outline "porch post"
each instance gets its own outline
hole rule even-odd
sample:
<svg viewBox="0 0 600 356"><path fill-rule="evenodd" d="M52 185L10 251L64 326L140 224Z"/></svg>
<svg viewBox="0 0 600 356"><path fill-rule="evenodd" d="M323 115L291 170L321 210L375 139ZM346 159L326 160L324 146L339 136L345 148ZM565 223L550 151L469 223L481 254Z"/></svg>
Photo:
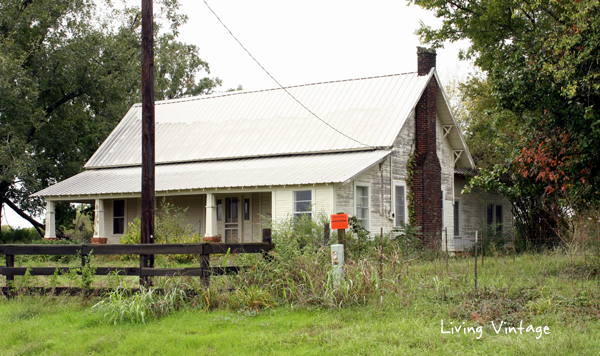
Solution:
<svg viewBox="0 0 600 356"><path fill-rule="evenodd" d="M206 231L205 233L206 237L213 237L218 235L217 228L217 209L216 198L215 194L211 193L207 193L206 202Z"/></svg>
<svg viewBox="0 0 600 356"><path fill-rule="evenodd" d="M56 239L55 222L55 202L53 201L48 200L46 203L46 213L45 230L45 234L44 238L49 239Z"/></svg>
<svg viewBox="0 0 600 356"><path fill-rule="evenodd" d="M95 207L94 230L94 234L91 240L92 244L107 244L107 238L105 234L105 220L104 199L95 199Z"/></svg>

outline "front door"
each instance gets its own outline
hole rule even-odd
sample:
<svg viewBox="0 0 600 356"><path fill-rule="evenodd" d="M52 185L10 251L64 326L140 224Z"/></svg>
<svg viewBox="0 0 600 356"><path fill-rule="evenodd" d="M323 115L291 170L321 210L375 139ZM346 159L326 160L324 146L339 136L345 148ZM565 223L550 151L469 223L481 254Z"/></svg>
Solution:
<svg viewBox="0 0 600 356"><path fill-rule="evenodd" d="M238 197L225 197L225 243L236 243L240 242L239 225L239 202Z"/></svg>

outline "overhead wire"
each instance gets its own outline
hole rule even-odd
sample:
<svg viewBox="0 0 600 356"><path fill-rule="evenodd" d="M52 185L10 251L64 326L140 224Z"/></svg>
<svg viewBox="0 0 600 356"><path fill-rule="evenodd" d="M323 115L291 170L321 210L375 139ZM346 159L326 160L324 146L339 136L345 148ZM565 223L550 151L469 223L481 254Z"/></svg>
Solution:
<svg viewBox="0 0 600 356"><path fill-rule="evenodd" d="M288 95L302 107L314 117L330 128L336 132L349 139L363 146L375 149L375 147L364 143L344 133L327 122L322 119L299 100L292 94L272 75L270 73L249 51L232 32L225 24L216 13L210 6L207 1L208 0L203 0L208 9L209 9L221 24L229 33L233 38L242 48L258 65L279 87Z"/></svg>

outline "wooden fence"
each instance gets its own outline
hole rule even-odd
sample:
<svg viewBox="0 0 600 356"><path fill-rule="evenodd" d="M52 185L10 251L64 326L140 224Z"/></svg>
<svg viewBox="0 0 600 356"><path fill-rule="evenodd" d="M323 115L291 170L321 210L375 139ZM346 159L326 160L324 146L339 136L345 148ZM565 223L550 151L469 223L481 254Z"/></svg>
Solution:
<svg viewBox="0 0 600 356"><path fill-rule="evenodd" d="M33 244L12 244L0 245L0 255L6 255L6 267L0 267L0 275L6 275L7 284L14 280L14 276L22 276L26 274L28 269L30 275L46 276L53 275L57 268L61 274L65 274L74 268L81 274L81 267L14 267L15 255L81 255L81 266L84 268L89 255L135 255L146 256L152 256L158 254L183 254L200 256L200 263L199 267L183 268L163 268L141 267L95 267L95 275L107 275L116 273L125 276L139 276L142 284L148 277L157 276L198 276L205 287L209 285L211 276L238 272L242 267L237 266L221 267L210 267L210 254L266 253L273 249L274 245L271 241L271 229L263 229L263 243L208 243L186 244L106 244L102 245L92 244L49 245Z"/></svg>

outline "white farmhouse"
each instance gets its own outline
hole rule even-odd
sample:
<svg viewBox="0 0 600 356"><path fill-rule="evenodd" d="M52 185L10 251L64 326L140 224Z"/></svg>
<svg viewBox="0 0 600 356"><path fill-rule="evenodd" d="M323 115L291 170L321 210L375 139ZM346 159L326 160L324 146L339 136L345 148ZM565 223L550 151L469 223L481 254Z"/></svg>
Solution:
<svg viewBox="0 0 600 356"><path fill-rule="evenodd" d="M462 196L460 192L464 183L463 172L474 168L474 163L457 126L435 69L435 51L418 47L418 72L313 84L261 91L240 91L156 102L156 195L159 203L163 196L178 206L187 208L186 221L205 236L221 235L226 242L251 242L260 240L261 228L271 220L286 219L293 215L343 212L357 216L366 229L378 234L382 226L385 232L409 220L409 205L413 203L415 220L425 241L443 241L442 229L447 229L450 251L481 222L496 223L502 231L509 232L511 219L509 202L499 196ZM141 214L141 104L135 104L87 163L83 172L36 193L47 201L46 238L54 238L54 202L61 201L95 204L94 241L118 242L127 225Z"/></svg>

